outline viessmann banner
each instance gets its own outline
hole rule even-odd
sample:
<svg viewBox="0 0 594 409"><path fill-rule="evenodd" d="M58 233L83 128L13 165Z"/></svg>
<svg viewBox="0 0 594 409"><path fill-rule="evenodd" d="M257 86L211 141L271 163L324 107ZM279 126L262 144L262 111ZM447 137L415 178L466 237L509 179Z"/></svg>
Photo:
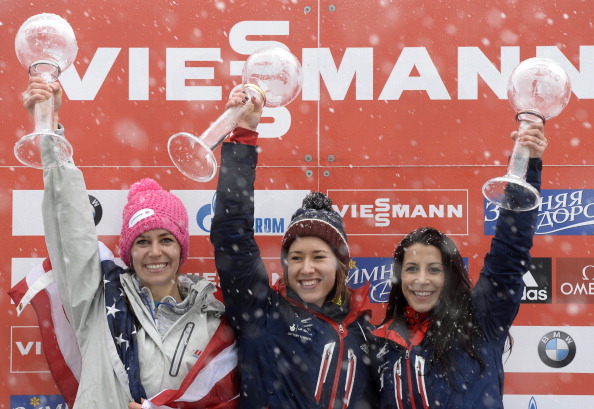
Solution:
<svg viewBox="0 0 594 409"><path fill-rule="evenodd" d="M478 278L493 232L499 209L484 200L481 189L486 180L504 175L513 143L509 136L517 127L507 96L507 80L518 63L533 56L552 58L566 70L572 82L572 98L563 112L544 125L549 145L544 159L543 188L531 266L526 268L522 305L512 331L516 343L506 362L505 403L512 408L592 407L594 375L588 366L590 329L594 323L593 191L594 111L594 3L577 0L558 2L518 1L383 0L360 2L349 0L325 1L275 0L262 3L242 0L153 2L97 0L28 2L5 0L0 11L0 121L4 125L0 142L0 227L4 237L0 260L0 319L4 324L0 344L2 348L0 406L12 408L65 408L45 363L41 338L33 309L29 306L19 317L6 292L46 255L40 210L43 187L41 171L22 166L12 154L15 141L34 130L32 120L21 104L29 73L17 60L13 42L20 25L29 17L42 12L55 13L68 20L74 30L79 49L75 62L59 77L66 97L59 118L74 149L74 160L84 173L100 238L116 253L127 188L142 177L152 177L182 199L190 214L190 256L183 273L199 275L218 283L209 236L217 179L202 184L186 178L173 165L167 153L167 140L175 133L188 132L198 136L221 114L231 89L241 82L242 67L251 53L270 44L288 48L303 64L303 84L301 94L285 108L265 108L260 131L255 230L272 282L281 275L280 241L294 212L308 191L328 192L336 209L344 218L352 256L348 280L353 289L369 282L375 324L383 318L392 272L391 258L398 241L413 228L430 225L448 233L459 246L473 281Z"/></svg>

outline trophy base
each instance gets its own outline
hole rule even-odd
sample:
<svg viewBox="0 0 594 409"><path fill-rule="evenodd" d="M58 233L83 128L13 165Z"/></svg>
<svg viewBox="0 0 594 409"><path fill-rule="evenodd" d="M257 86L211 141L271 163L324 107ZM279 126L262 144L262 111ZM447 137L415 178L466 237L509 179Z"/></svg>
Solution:
<svg viewBox="0 0 594 409"><path fill-rule="evenodd" d="M216 158L210 147L206 146L202 140L189 133L182 132L171 136L168 142L168 151L171 159L180 172L190 179L200 182L207 182L213 179L216 172L217 166Z"/></svg>
<svg viewBox="0 0 594 409"><path fill-rule="evenodd" d="M46 169L58 167L70 160L73 154L73 149L70 143L62 136L49 132L36 132L24 136L14 145L14 155L21 163L29 167L40 169ZM49 163L44 164L42 158L42 139L51 138L51 143L54 159Z"/></svg>
<svg viewBox="0 0 594 409"><path fill-rule="evenodd" d="M506 176L494 178L486 182L483 186L482 191L485 198L491 202L502 208L514 211L528 211L534 209L540 205L540 195L537 190L523 179L509 175Z"/></svg>

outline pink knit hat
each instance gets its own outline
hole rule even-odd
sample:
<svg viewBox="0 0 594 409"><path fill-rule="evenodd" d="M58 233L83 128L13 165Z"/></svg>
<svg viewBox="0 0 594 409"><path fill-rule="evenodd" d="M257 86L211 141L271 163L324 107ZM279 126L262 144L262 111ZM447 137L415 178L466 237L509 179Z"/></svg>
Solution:
<svg viewBox="0 0 594 409"><path fill-rule="evenodd" d="M152 229L165 229L172 233L180 245L181 249L181 256L180 265L184 263L187 258L189 245L188 215L184 205L178 197L166 191L153 179L145 178L133 184L130 188L128 194L128 202L123 209L123 222L120 237L120 258L126 265L131 266L131 250L134 240L141 234Z"/></svg>

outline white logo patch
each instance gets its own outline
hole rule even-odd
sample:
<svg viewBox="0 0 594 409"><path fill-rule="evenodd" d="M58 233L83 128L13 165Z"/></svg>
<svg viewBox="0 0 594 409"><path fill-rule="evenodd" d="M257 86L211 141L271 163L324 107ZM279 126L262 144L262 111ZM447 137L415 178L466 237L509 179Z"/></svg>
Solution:
<svg viewBox="0 0 594 409"><path fill-rule="evenodd" d="M137 211L130 219L128 225L129 228L133 227L136 224L142 220L155 214L155 211L152 209L147 208Z"/></svg>

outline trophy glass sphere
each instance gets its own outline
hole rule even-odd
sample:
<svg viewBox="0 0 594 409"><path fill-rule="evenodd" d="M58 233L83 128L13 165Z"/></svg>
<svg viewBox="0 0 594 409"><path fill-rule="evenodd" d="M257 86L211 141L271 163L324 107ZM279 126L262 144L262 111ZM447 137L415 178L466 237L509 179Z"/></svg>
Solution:
<svg viewBox="0 0 594 409"><path fill-rule="evenodd" d="M217 168L217 162L213 151L236 126L237 122L249 106L251 100L255 98L263 101L266 107L281 107L287 105L297 97L301 89L302 81L302 71L301 64L293 54L281 47L267 47L256 51L246 60L242 73L242 84L232 89L231 94L238 88L243 87L249 98L249 103L241 107L228 108L199 138L185 131L171 136L168 142L168 151L171 159L177 168L188 178L201 182L207 182L213 179Z"/></svg>
<svg viewBox="0 0 594 409"><path fill-rule="evenodd" d="M70 66L75 59L78 49L73 29L66 20L57 15L49 13L42 13L31 17L24 22L17 32L15 39L15 50L20 63L28 70L30 76L39 76L49 83L56 81L62 72ZM53 97L46 100L36 103L34 110L35 129L33 133L23 136L16 144L14 148L15 155L20 162L28 166L36 168L44 168L41 157L41 144L43 139L52 138L52 149L57 161L47 166L58 166L72 157L72 145L63 137L53 133Z"/></svg>
<svg viewBox="0 0 594 409"><path fill-rule="evenodd" d="M244 66L242 74L242 79L244 86L250 84L258 87L264 95L265 106L270 107L279 107L287 105L297 97L301 89L302 83L302 70L301 65L295 56L285 49L280 47L267 47L257 51L249 57Z"/></svg>
<svg viewBox="0 0 594 409"><path fill-rule="evenodd" d="M532 58L524 61L515 68L509 79L507 95L510 103L516 111L516 119L519 124L519 132L524 131L531 123L540 122L545 123L547 119L555 117L566 107L571 95L571 83L569 77L563 68L553 60L545 58ZM533 186L526 182L526 175L530 153L529 148L522 146L516 140L507 170L506 175L489 180L483 186L482 190L486 199L495 204L506 209L516 211L529 211L539 206L540 196L538 192Z"/></svg>

